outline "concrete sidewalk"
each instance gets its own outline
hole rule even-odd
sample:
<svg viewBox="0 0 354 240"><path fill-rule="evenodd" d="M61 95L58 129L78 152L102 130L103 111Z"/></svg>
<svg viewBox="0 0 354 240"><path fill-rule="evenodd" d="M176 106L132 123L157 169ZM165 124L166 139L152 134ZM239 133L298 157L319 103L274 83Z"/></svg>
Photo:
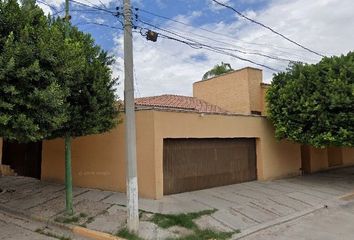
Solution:
<svg viewBox="0 0 354 240"><path fill-rule="evenodd" d="M204 190L167 196L160 200L139 199L139 206L141 210L156 213L181 213L196 212L209 209L218 209L214 214L203 216L195 221L200 228L209 228L223 231L244 230L309 209L322 205L331 200L354 190L354 168L344 168L307 176L264 182L257 181L220 187ZM28 213L32 215L53 220L57 219L63 212L65 201L64 185L43 182L25 177L0 177L0 188L4 190L0 195L0 204L5 207ZM95 230L111 233L115 233L125 225L125 210L123 206L126 202L125 194L121 193L82 188L74 188L74 206L76 212L82 213L82 217L76 224ZM158 231L157 227L146 221L141 226L148 231ZM166 233L162 232L161 236L174 237L173 233Z"/></svg>
<svg viewBox="0 0 354 240"><path fill-rule="evenodd" d="M6 212L0 211L0 239L13 240L26 240L30 239L43 240L68 239L75 240L88 240L90 239L80 236L76 235L72 232L64 229L41 222L11 214Z"/></svg>

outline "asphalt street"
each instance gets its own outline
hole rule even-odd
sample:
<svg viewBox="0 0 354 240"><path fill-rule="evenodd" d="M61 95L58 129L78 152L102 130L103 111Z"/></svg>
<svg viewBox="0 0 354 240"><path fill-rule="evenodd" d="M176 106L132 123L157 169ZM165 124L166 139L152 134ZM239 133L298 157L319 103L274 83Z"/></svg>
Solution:
<svg viewBox="0 0 354 240"><path fill-rule="evenodd" d="M342 202L334 206L330 206L326 209L322 209L314 213L296 220L267 229L242 239L244 240L260 240L258 239L267 240L354 240L354 229L353 225L354 221L354 200L346 202Z"/></svg>

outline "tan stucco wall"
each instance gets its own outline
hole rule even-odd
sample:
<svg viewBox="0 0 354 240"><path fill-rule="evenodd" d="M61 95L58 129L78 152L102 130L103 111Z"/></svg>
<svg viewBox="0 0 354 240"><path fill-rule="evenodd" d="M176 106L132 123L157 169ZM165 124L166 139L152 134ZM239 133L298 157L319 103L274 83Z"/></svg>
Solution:
<svg viewBox="0 0 354 240"><path fill-rule="evenodd" d="M223 138L246 137L257 138L257 173L260 180L279 178L286 176L298 175L301 164L301 157L300 146L286 141L282 141L278 142L274 137L274 131L270 123L264 117L238 116L210 115L202 115L194 113L155 112L155 161L157 177L157 198L162 197L163 185L163 173L162 169L163 159L163 138L208 138L219 137Z"/></svg>
<svg viewBox="0 0 354 240"><path fill-rule="evenodd" d="M316 172L329 169L331 168L335 168L354 165L354 148L341 148L341 152L338 152L339 156L331 156L334 158L342 158L343 162L343 164L331 167L329 165L329 159L328 148L318 148L310 147L310 156L311 172Z"/></svg>
<svg viewBox="0 0 354 240"><path fill-rule="evenodd" d="M327 169L328 167L328 156L327 149L325 148L316 148L310 147L310 160L311 172L315 172Z"/></svg>
<svg viewBox="0 0 354 240"><path fill-rule="evenodd" d="M119 124L117 128L108 133L77 138L73 140L72 147L72 164L73 182L75 186L89 187L124 192L126 187L125 176L125 142L124 138L125 134L124 124ZM154 148L153 111L138 111L136 115L137 137L137 159L139 177L138 181L140 195L144 197L154 198L156 194L155 183ZM44 141L42 149L42 180L60 182L64 182L64 143L62 139L55 139L57 140Z"/></svg>
<svg viewBox="0 0 354 240"><path fill-rule="evenodd" d="M0 166L2 162L2 152L3 140L4 139L0 138Z"/></svg>
<svg viewBox="0 0 354 240"><path fill-rule="evenodd" d="M263 103L262 94L261 84L262 80L262 71L257 69L247 68L248 76L248 86L249 90L250 106L250 111L253 111L262 112L262 107Z"/></svg>
<svg viewBox="0 0 354 240"><path fill-rule="evenodd" d="M270 85L262 84L261 85L261 111L263 116L266 116L267 114L267 104L266 97L267 91Z"/></svg>
<svg viewBox="0 0 354 240"><path fill-rule="evenodd" d="M242 69L216 77L210 79L197 82L193 83L193 96L211 103L231 112L249 114L250 112L250 102L248 80L248 72L246 68Z"/></svg>
<svg viewBox="0 0 354 240"><path fill-rule="evenodd" d="M236 113L249 114L253 111L262 112L263 106L263 95L261 87L262 77L262 70L254 68L247 67L238 70L205 80L193 83L193 96L219 106L231 112Z"/></svg>
<svg viewBox="0 0 354 240"><path fill-rule="evenodd" d="M270 123L262 117L213 115L201 115L197 113L166 112L150 110L137 111L136 119L137 125L137 151L139 191L140 196L151 198L161 198L163 194L163 138L214 137L248 137L257 138L257 170L259 179L271 179L298 174L301 163L300 146L286 141L277 142L274 138L274 132ZM124 134L124 124L120 124L117 128L108 133L77 138L73 140L72 149L73 181L76 186L90 187L116 191L125 191L125 157ZM62 139L43 141L42 164L42 180L64 182L64 146Z"/></svg>
<svg viewBox="0 0 354 240"><path fill-rule="evenodd" d="M343 163L345 165L354 165L354 147L350 148L344 148L342 149Z"/></svg>

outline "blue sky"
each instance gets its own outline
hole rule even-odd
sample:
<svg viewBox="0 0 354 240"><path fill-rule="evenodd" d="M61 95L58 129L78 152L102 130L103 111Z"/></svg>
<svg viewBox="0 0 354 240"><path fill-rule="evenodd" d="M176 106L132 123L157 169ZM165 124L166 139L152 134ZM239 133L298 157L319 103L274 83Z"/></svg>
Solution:
<svg viewBox="0 0 354 240"><path fill-rule="evenodd" d="M229 10L218 7L210 1L204 0L144 0L142 1L133 1L132 4L133 8L138 8L142 10L135 11L142 20L156 24L158 26L164 25L166 20L141 11L144 10L163 16L174 19L180 16L191 16L195 14L199 15L187 23L197 27L203 26L207 24L223 22L227 24L235 21L235 15ZM72 14L72 23L82 30L91 34L95 39L98 44L108 51L114 47L114 43L113 39L118 30L106 27L93 25L85 23L99 20L99 22L104 21L105 24L120 27L121 25L115 17L104 11L81 12L77 12L74 10L85 10L90 8L73 3L71 3ZM241 11L258 11L267 6L268 1L248 1L244 0L231 4ZM121 0L116 3L112 2L104 5L111 11L116 11L115 7L120 7L119 12L122 12L122 0ZM104 8L101 3L94 4L100 8ZM83 1L80 2L91 5L89 1ZM137 23L135 24L142 25L141 23Z"/></svg>
<svg viewBox="0 0 354 240"><path fill-rule="evenodd" d="M135 93L136 97L166 94L192 95L192 86L193 82L200 80L204 73L220 62L230 63L232 67L236 69L248 66L257 67L263 70L263 81L269 83L274 73L285 70L290 60L316 64L321 58L281 38L270 31L241 18L228 9L213 4L211 0L133 0L133 7L139 7L138 18L157 27L173 32L181 37L156 29L154 30L182 40L189 39L216 48L227 48L228 54L202 49L195 49L183 43L159 37L157 42L150 42L138 33L134 33L134 38ZM354 0L219 0L234 7L250 18L258 20L290 38L310 48L327 56L344 54L354 49ZM124 80L123 65L123 36L120 23L117 18L106 12L94 10L71 2L72 23L85 32L91 33L97 43L115 57L116 63L112 69L114 75ZM88 5L103 8L102 2L109 10L114 11L117 6L122 8L122 0L74 0ZM40 0L56 6L59 10L63 9L63 0ZM149 15L141 11L144 10L182 22L187 25ZM271 68L276 71L238 59L234 55ZM140 27L154 29L139 22L135 22ZM118 87L118 94L122 96L123 84ZM47 12L53 11L41 3L40 5ZM103 24L111 27L98 26L91 23ZM274 58L264 57L264 54Z"/></svg>

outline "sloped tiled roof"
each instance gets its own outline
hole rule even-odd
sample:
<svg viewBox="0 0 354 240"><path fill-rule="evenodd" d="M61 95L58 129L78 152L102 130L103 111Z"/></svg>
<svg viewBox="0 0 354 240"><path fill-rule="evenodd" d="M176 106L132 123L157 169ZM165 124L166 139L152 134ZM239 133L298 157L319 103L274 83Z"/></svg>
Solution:
<svg viewBox="0 0 354 240"><path fill-rule="evenodd" d="M135 99L135 103L137 108L146 107L150 107L164 109L169 109L189 111L203 113L215 113L224 114L229 112L215 105L209 103L205 101L194 97L175 95L159 95L161 96L156 96L139 98Z"/></svg>

